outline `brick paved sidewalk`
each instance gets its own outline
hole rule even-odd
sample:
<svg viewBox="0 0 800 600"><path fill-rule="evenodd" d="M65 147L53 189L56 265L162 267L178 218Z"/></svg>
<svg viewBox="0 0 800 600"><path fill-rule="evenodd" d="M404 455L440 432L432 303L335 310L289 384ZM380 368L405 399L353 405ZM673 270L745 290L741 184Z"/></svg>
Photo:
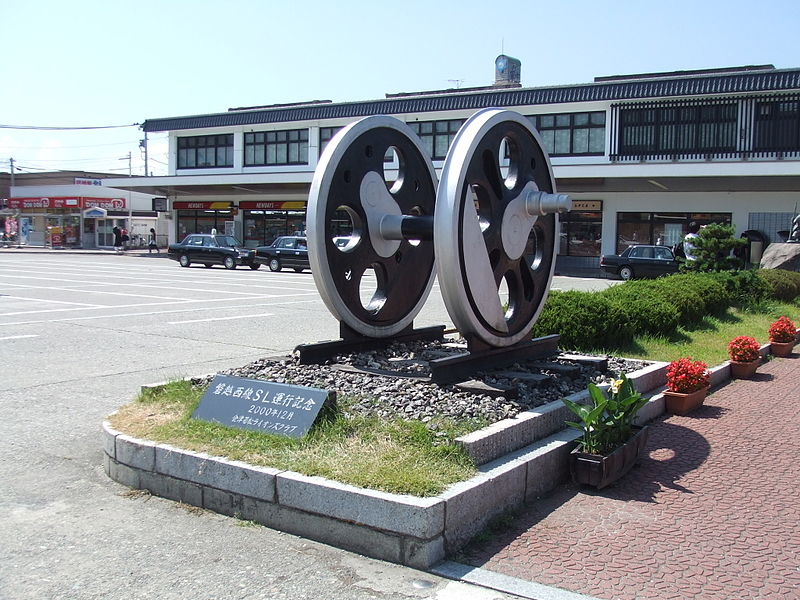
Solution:
<svg viewBox="0 0 800 600"><path fill-rule="evenodd" d="M461 558L462 562L514 577L607 599L683 599L723 600L800 598L800 356L796 350L791 358L776 359L760 367L756 380L731 382L710 394L703 407L687 417L665 415L652 423L647 456L625 478L600 492L569 484L522 512L510 528L496 535L492 540L470 546Z"/></svg>

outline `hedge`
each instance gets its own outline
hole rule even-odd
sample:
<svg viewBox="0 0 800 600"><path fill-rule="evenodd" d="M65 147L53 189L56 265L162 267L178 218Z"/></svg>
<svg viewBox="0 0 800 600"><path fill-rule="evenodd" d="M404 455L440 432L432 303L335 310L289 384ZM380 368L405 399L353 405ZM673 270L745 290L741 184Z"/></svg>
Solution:
<svg viewBox="0 0 800 600"><path fill-rule="evenodd" d="M611 348L623 346L633 340L633 330L621 306L596 292L564 291L550 291L548 299L533 329L534 338L555 333L560 335L560 347L576 350L589 350L599 348Z"/></svg>
<svg viewBox="0 0 800 600"><path fill-rule="evenodd" d="M800 295L800 273L778 269L763 269L756 272L767 287L769 295L774 298L781 301L791 301Z"/></svg>
<svg viewBox="0 0 800 600"><path fill-rule="evenodd" d="M800 298L800 273L774 270L749 271L711 273L691 273L671 275L653 280L628 281L599 292L552 291L533 329L534 337L552 334L560 334L560 347L575 350L609 349L622 347L631 342L634 336L644 334L668 336L679 326L696 325L705 315L722 313L732 305L743 306L766 299L790 301Z"/></svg>

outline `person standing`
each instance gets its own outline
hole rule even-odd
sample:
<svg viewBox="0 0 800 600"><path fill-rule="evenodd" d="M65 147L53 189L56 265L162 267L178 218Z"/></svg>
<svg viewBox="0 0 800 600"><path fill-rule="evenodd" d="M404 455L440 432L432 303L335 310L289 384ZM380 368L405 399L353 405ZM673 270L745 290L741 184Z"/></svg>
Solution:
<svg viewBox="0 0 800 600"><path fill-rule="evenodd" d="M151 250L156 250L157 254L160 254L160 250L157 244L156 232L154 228L150 228L148 247L148 255L153 251Z"/></svg>
<svg viewBox="0 0 800 600"><path fill-rule="evenodd" d="M112 227L113 241L113 245L117 253L122 253L122 230L117 226Z"/></svg>
<svg viewBox="0 0 800 600"><path fill-rule="evenodd" d="M684 238L683 248L686 260L692 261L697 260L693 253L695 246L694 242L699 237L698 232L700 228L697 222L692 221L688 227L688 232Z"/></svg>

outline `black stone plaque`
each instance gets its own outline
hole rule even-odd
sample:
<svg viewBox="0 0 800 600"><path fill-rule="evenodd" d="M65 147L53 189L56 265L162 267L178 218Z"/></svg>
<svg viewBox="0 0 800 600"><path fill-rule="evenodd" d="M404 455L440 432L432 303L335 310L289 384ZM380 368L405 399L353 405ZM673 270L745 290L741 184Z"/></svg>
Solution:
<svg viewBox="0 0 800 600"><path fill-rule="evenodd" d="M335 401L335 393L321 389L217 374L214 378L191 417L225 425L291 437L302 437L312 426L325 402L329 400L331 406Z"/></svg>

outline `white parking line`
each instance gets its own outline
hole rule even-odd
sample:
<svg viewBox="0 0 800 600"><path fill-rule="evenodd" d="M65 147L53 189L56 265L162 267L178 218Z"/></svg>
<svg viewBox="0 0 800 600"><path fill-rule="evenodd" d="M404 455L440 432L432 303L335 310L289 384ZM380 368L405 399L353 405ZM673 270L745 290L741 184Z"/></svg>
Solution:
<svg viewBox="0 0 800 600"><path fill-rule="evenodd" d="M41 337L38 335L33 334L31 335L24 335L10 336L0 337L0 341L9 340L20 339Z"/></svg>
<svg viewBox="0 0 800 600"><path fill-rule="evenodd" d="M234 307L199 307L183 309L155 311L125 313L119 314L97 315L78 317L68 317L56 319L45 319L4 323L0 323L0 326L23 325L60 322L66 322L90 320L105 319L114 319L128 317L162 315L169 314L187 312L195 312L207 310L220 310L240 308L238 305ZM291 301L250 304L246 305L249 307L272 306L313 302L317 300L291 300ZM141 305L130 305L124 306L127 308L139 306L153 306L153 304L143 304ZM104 308L121 308L119 307L101 307Z"/></svg>
<svg viewBox="0 0 800 600"><path fill-rule="evenodd" d="M214 321L218 321L239 319L246 318L265 317L274 316L274 313L259 313L261 314L244 315L240 315L223 317L219 317L203 319L199 319L167 322L167 324L174 325L181 324L196 323Z"/></svg>
<svg viewBox="0 0 800 600"><path fill-rule="evenodd" d="M53 303L60 304L66 304L75 305L81 307L104 307L101 305L85 303L64 301L50 299L28 298L30 297L18 296L4 295L1 297L11 299L28 301ZM5 313L8 314L15 314L13 313ZM58 309L61 310L66 310L64 309ZM79 310L77 309L71 309L74 310Z"/></svg>

